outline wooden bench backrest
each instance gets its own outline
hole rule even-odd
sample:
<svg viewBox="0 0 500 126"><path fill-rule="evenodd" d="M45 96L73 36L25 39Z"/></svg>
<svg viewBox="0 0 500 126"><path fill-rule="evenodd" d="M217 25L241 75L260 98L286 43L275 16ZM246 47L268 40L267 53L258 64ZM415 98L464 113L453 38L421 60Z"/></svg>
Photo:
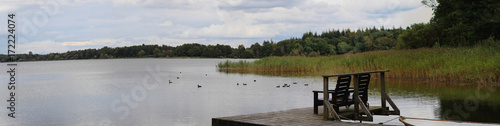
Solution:
<svg viewBox="0 0 500 126"><path fill-rule="evenodd" d="M348 100L349 94L350 94L348 90L349 90L351 80L351 76L347 75L349 76L339 76L337 80L336 88L335 89L335 93L333 94L336 99L340 99L346 102L347 104L347 98Z"/></svg>
<svg viewBox="0 0 500 126"><path fill-rule="evenodd" d="M363 100L362 101L366 103L368 99L368 89L370 78L370 74L360 74L358 80L359 80L358 85L359 85L358 88L359 89L358 93L359 97Z"/></svg>

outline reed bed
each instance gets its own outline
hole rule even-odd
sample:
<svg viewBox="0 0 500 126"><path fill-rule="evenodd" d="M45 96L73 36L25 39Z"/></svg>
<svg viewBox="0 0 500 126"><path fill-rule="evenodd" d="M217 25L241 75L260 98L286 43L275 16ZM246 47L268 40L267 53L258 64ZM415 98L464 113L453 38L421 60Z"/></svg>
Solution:
<svg viewBox="0 0 500 126"><path fill-rule="evenodd" d="M421 79L437 81L447 81L449 82L462 81L482 83L488 82L498 84L500 72L500 48L497 46L477 46L475 47L443 48L426 48L410 50L391 50L339 55L324 57L271 57L263 58L254 62L240 61L235 62L227 61L219 63L217 67L220 71L237 72L247 72L265 74L273 73L277 75L284 73L295 73L295 75L319 76L322 75L357 72L379 70L391 70L385 75L390 78L411 79Z"/></svg>

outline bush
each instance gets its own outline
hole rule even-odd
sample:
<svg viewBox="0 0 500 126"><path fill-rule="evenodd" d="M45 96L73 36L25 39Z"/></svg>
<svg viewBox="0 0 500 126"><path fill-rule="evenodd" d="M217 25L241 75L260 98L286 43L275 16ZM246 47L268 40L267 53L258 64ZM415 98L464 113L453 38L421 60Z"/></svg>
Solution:
<svg viewBox="0 0 500 126"><path fill-rule="evenodd" d="M309 53L308 56L309 57L318 57L319 56L319 52L315 52L313 51Z"/></svg>

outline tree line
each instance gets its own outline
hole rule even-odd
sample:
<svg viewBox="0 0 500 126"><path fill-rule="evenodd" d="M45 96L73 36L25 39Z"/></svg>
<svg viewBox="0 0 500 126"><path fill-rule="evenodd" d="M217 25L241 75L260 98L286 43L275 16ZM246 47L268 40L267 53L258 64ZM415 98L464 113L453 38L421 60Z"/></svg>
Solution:
<svg viewBox="0 0 500 126"><path fill-rule="evenodd" d="M294 37L276 42L272 40L264 40L262 43L256 42L249 47L243 45L233 48L228 45L206 45L195 43L189 43L174 47L167 45L141 45L111 48L106 46L99 49L90 49L70 51L62 53L51 53L43 55L30 53L26 54L18 54L16 60L32 61L49 60L95 59L122 58L147 57L196 57L219 58L259 58L271 56L307 56L312 57L344 54L350 52L355 53L378 50L399 49L410 49L443 46L448 47L471 46L479 44L484 44L485 40L498 40L500 37L500 1L490 0L471 1L467 0L423 0L422 3L432 8L435 13L429 23L417 23L405 28L391 28L387 29L383 27L377 28L373 27L369 28L353 30L349 29L333 29L319 33L310 31L303 34L302 37ZM5 55L0 55L1 62L9 61L9 57ZM491 41L489 44L498 44Z"/></svg>
<svg viewBox="0 0 500 126"><path fill-rule="evenodd" d="M382 28L378 29L374 27L372 28L353 32L349 29L343 30L332 30L319 34L311 32L304 33L302 38L291 38L276 42L272 40L266 40L261 43L256 42L249 47L245 47L244 45L240 45L236 48L226 45L216 44L218 45L206 45L195 43L188 43L175 47L167 45L141 45L111 48L106 46L99 49L89 49L69 51L62 53L51 53L43 55L30 52L27 54L16 54L16 60L27 61L60 60L89 59L129 58L152 57L195 57L218 58L259 58L271 56L322 56L341 54L346 53L350 51L359 52L390 49L396 45L396 37L402 32L402 28L396 29L386 29ZM10 58L5 55L0 55L1 62L6 62Z"/></svg>

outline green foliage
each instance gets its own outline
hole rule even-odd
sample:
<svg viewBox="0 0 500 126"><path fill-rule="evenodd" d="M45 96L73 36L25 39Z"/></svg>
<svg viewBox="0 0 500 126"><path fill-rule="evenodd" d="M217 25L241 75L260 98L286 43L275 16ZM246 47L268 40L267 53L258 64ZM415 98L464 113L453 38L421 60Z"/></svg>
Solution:
<svg viewBox="0 0 500 126"><path fill-rule="evenodd" d="M254 58L254 52L250 49L246 49L242 54L240 58Z"/></svg>
<svg viewBox="0 0 500 126"><path fill-rule="evenodd" d="M193 57L201 56L202 51L199 46L196 46L192 48L187 51L188 56Z"/></svg>
<svg viewBox="0 0 500 126"><path fill-rule="evenodd" d="M342 54L345 53L347 53L350 49L351 51L351 46L349 45L345 42L341 42L337 45L338 53Z"/></svg>
<svg viewBox="0 0 500 126"><path fill-rule="evenodd" d="M159 48L155 48L153 51L153 53L154 57L158 57L163 56L162 52Z"/></svg>
<svg viewBox="0 0 500 126"><path fill-rule="evenodd" d="M437 38L437 34L434 26L430 24L423 23L419 23L417 24L413 24L410 29L406 29L402 34L398 36L397 48L402 49L412 49L426 47L430 47L436 42Z"/></svg>
<svg viewBox="0 0 500 126"><path fill-rule="evenodd" d="M320 56L319 53L320 52L315 52L313 51L309 53L308 56L309 57L316 57Z"/></svg>
<svg viewBox="0 0 500 126"><path fill-rule="evenodd" d="M390 48L395 47L397 43L396 40L386 37L379 37L381 38L377 38L376 41L375 50L383 50L392 49Z"/></svg>
<svg viewBox="0 0 500 126"><path fill-rule="evenodd" d="M440 41L439 42L440 44L450 46L471 46L475 45L478 41L486 39L491 36L495 38L500 38L500 1L496 0L436 0L440 4L433 3L434 16L430 22L436 26L436 30L439 34ZM427 3L428 1L423 2Z"/></svg>
<svg viewBox="0 0 500 126"><path fill-rule="evenodd" d="M242 58L245 52L245 48L244 45L239 45L237 49L235 49L237 50L232 52L235 53L234 55L241 58L241 56Z"/></svg>
<svg viewBox="0 0 500 126"><path fill-rule="evenodd" d="M141 50L136 54L140 57L144 57L146 54L144 50Z"/></svg>
<svg viewBox="0 0 500 126"><path fill-rule="evenodd" d="M251 45L250 49L251 47L251 49L254 53L256 58L259 58L260 56L260 48L261 48L260 44L256 42L255 44Z"/></svg>
<svg viewBox="0 0 500 126"><path fill-rule="evenodd" d="M433 48L439 48L440 46L441 45L437 42L435 42L435 45L434 43Z"/></svg>

